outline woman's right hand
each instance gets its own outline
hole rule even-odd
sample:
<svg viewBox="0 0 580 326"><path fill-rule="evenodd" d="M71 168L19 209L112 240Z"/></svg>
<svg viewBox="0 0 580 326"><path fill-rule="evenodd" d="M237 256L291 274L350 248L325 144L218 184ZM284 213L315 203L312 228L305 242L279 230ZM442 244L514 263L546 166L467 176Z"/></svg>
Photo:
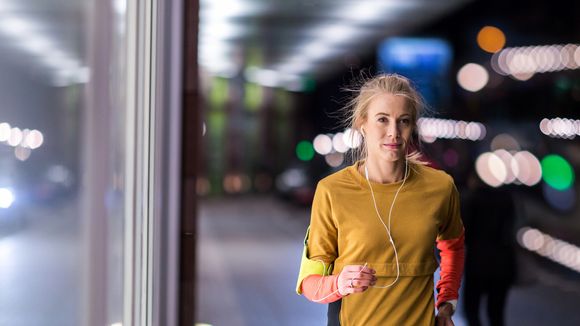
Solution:
<svg viewBox="0 0 580 326"><path fill-rule="evenodd" d="M338 289L339 293L343 296L354 293L361 293L367 290L369 286L373 286L376 282L376 276L374 275L376 271L366 266L360 265L346 265L338 276Z"/></svg>

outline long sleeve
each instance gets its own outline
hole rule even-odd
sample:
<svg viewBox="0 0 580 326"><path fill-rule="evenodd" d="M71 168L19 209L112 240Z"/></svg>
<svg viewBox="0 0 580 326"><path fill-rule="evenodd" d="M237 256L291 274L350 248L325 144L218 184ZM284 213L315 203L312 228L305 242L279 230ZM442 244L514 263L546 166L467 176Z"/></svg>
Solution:
<svg viewBox="0 0 580 326"><path fill-rule="evenodd" d="M329 275L333 269L333 264L338 254L337 243L337 237L338 231L333 217L331 200L329 191L319 181L315 194L312 207L310 226L305 241L298 280L296 290L298 294L302 294L302 285L303 279L310 275Z"/></svg>
<svg viewBox="0 0 580 326"><path fill-rule="evenodd" d="M440 279L437 283L436 288L438 293L436 306L438 307L445 302L458 299L458 292L460 287L462 274L463 273L465 256L464 241L464 232L462 232L459 238L446 240L437 240L437 247L440 251L441 260L440 267Z"/></svg>
<svg viewBox="0 0 580 326"><path fill-rule="evenodd" d="M464 228L461 218L459 192L452 182L450 185L449 199L447 209L442 212L442 221L437 239L437 247L440 251L441 260L440 265L440 279L437 283L436 287L437 291L437 299L436 306L439 307L442 303L458 299L465 258L464 239Z"/></svg>
<svg viewBox="0 0 580 326"><path fill-rule="evenodd" d="M319 303L329 303L334 302L342 298L342 296L338 291L338 275L323 276L319 275L310 275L302 280L302 292L305 297L311 301Z"/></svg>

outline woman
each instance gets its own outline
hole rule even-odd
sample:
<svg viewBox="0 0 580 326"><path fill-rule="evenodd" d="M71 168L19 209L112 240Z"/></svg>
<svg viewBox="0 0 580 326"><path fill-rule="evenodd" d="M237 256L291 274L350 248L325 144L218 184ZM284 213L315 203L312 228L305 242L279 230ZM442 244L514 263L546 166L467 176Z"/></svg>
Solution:
<svg viewBox="0 0 580 326"><path fill-rule="evenodd" d="M348 107L351 111L348 125L362 135L363 141L354 164L325 178L318 183L312 207L311 222L307 235L297 290L313 302L329 303L328 325L453 325L451 317L455 309L463 266L464 254L463 237L464 231L459 212L459 196L451 177L445 173L426 166L419 160L417 120L424 106L420 96L405 77L387 74L376 77L366 82ZM441 277L436 286L438 292L436 302L433 293L433 275L437 267L434 251L435 243L441 252Z"/></svg>

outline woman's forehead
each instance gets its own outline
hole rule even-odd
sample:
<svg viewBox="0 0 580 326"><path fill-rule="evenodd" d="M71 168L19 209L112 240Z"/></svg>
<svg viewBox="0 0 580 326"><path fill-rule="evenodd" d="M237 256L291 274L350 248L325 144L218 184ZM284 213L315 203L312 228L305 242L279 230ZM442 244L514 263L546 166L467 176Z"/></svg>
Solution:
<svg viewBox="0 0 580 326"><path fill-rule="evenodd" d="M405 114L412 114L411 109L409 105L408 100L405 96L385 93L381 94L378 94L369 102L367 115L373 116L377 114L394 115L399 116Z"/></svg>

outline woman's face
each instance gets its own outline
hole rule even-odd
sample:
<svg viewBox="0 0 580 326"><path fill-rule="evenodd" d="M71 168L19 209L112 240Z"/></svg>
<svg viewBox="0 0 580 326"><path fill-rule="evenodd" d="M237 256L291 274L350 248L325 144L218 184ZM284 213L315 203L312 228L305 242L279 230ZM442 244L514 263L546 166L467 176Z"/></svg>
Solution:
<svg viewBox="0 0 580 326"><path fill-rule="evenodd" d="M410 140L413 130L411 113L405 97L385 93L378 95L369 103L366 120L362 124L361 128L367 148L369 157L375 158L392 162L405 159L408 141Z"/></svg>

